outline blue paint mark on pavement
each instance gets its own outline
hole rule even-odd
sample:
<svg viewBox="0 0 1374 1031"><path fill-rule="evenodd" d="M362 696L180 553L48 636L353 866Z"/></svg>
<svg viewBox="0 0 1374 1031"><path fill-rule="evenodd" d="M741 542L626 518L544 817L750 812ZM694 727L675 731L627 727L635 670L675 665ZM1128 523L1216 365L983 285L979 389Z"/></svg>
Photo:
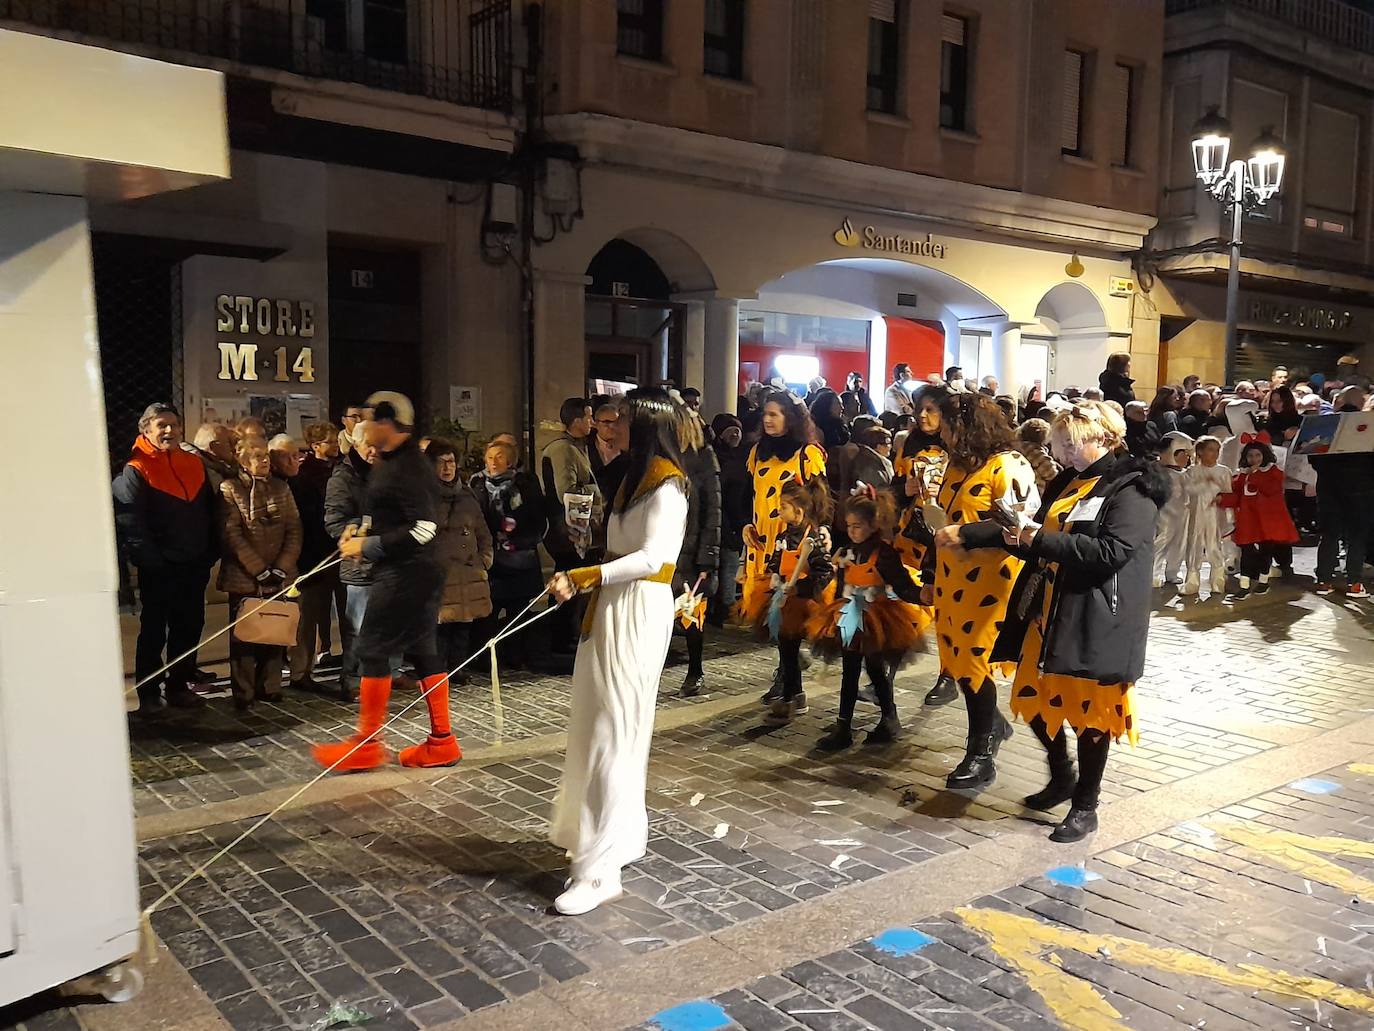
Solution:
<svg viewBox="0 0 1374 1031"><path fill-rule="evenodd" d="M1082 887L1087 883L1101 879L1101 875L1079 866L1059 866L1046 871L1045 875L1051 882L1068 887Z"/></svg>
<svg viewBox="0 0 1374 1031"><path fill-rule="evenodd" d="M714 1031L727 1027L733 1022L720 1006L707 1001L692 1001L661 1011L650 1018L650 1022L663 1031Z"/></svg>
<svg viewBox="0 0 1374 1031"><path fill-rule="evenodd" d="M1310 794L1329 794L1339 790L1340 785L1332 781L1316 778L1305 778L1290 783L1287 787Z"/></svg>
<svg viewBox="0 0 1374 1031"><path fill-rule="evenodd" d="M914 928L907 927L888 929L873 939L873 945L880 951L899 957L907 956L915 953L935 942L934 938Z"/></svg>

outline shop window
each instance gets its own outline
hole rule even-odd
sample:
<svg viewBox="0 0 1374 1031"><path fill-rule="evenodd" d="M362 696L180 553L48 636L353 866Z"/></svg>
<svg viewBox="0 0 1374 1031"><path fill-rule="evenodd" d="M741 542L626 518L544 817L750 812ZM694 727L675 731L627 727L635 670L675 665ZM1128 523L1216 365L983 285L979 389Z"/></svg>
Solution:
<svg viewBox="0 0 1374 1031"><path fill-rule="evenodd" d="M1120 167L1133 167L1133 149L1134 117L1139 70L1129 65L1117 64L1113 67L1110 99L1113 107L1113 165Z"/></svg>
<svg viewBox="0 0 1374 1031"><path fill-rule="evenodd" d="M1303 219L1304 229L1326 235L1344 238L1353 237L1353 218L1351 214L1313 208L1308 207Z"/></svg>
<svg viewBox="0 0 1374 1031"><path fill-rule="evenodd" d="M869 0L867 87L867 106L870 111L897 115L900 77L900 56L901 0Z"/></svg>
<svg viewBox="0 0 1374 1031"><path fill-rule="evenodd" d="M743 57L744 51L745 16L745 0L705 0L704 54L704 70L706 74L736 80L744 79Z"/></svg>
<svg viewBox="0 0 1374 1031"><path fill-rule="evenodd" d="M663 59L663 0L617 0L617 52L624 55L657 62Z"/></svg>
<svg viewBox="0 0 1374 1031"><path fill-rule="evenodd" d="M955 15L945 14L942 19L941 71L940 88L940 127L962 132L970 130L969 117L971 24L969 19Z"/></svg>
<svg viewBox="0 0 1374 1031"><path fill-rule="evenodd" d="M813 379L820 376L820 359L813 355L779 354L774 360L774 366L779 374L789 386L806 386Z"/></svg>
<svg viewBox="0 0 1374 1031"><path fill-rule="evenodd" d="M1069 49L1064 51L1063 60L1061 151L1064 155L1086 157L1085 115L1087 92L1086 87L1090 55L1080 51Z"/></svg>

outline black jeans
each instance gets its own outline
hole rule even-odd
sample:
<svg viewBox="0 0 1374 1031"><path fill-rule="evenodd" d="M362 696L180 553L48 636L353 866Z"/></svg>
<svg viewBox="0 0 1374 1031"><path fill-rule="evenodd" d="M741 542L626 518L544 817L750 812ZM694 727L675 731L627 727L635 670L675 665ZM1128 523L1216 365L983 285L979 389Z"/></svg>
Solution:
<svg viewBox="0 0 1374 1031"><path fill-rule="evenodd" d="M139 568L140 628L136 644L135 679L141 681L159 669L166 660L194 648L200 640L204 627L204 599L209 576L209 566L197 564ZM167 671L165 678L168 691L186 690L196 668L197 654L193 651ZM156 699L161 686L155 681L139 689L140 698Z"/></svg>
<svg viewBox="0 0 1374 1031"><path fill-rule="evenodd" d="M780 637L777 643L783 700L790 701L795 697L804 693L800 657L802 638Z"/></svg>
<svg viewBox="0 0 1374 1031"><path fill-rule="evenodd" d="M438 657L445 672L451 672L471 656L473 649L484 642L475 639L474 629L478 624L471 622L440 623L437 631ZM478 658L474 663L470 663L459 675L470 675L474 666L481 668L482 659Z"/></svg>
<svg viewBox="0 0 1374 1031"><path fill-rule="evenodd" d="M1316 578L1319 583L1330 582L1335 572L1341 541L1346 544L1346 576L1348 583L1361 583L1369 533L1374 494L1318 495L1318 522L1320 537L1317 551Z"/></svg>
<svg viewBox="0 0 1374 1031"><path fill-rule="evenodd" d="M1267 542L1245 544L1241 550L1240 575L1250 578L1256 578L1268 573L1272 566L1277 545ZM1289 548L1289 563L1291 566L1291 548Z"/></svg>

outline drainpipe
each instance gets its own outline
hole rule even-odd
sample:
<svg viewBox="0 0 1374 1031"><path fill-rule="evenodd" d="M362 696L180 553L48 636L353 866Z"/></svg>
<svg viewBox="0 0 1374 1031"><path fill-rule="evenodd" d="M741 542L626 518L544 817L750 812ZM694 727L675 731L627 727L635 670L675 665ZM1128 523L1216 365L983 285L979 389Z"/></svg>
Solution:
<svg viewBox="0 0 1374 1031"><path fill-rule="evenodd" d="M533 255L535 232L535 215L537 172L536 144L542 89L543 44L542 39L542 5L531 2L524 10L527 56L523 77L523 114L522 137L518 148L521 192L520 259L524 323L525 451L527 468L535 471L536 426L535 309Z"/></svg>

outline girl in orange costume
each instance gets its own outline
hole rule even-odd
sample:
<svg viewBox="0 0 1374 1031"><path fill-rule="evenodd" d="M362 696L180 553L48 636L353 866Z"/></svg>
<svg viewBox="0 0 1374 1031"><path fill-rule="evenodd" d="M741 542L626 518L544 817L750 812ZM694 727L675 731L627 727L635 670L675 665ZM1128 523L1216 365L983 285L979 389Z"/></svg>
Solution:
<svg viewBox="0 0 1374 1031"><path fill-rule="evenodd" d="M879 725L867 735L866 744L884 744L895 740L901 730L893 694L892 672L903 657L921 644L921 635L931 618L919 605L920 587L887 538L895 521L895 504L889 494L877 495L871 488L850 498L845 507L846 530L850 543L838 549L833 557L836 574L835 596L806 625L814 647L829 658L842 657L842 680L839 719L831 732L818 743L823 750L839 750L853 744L851 728L861 669L866 669L877 695L882 716Z"/></svg>

